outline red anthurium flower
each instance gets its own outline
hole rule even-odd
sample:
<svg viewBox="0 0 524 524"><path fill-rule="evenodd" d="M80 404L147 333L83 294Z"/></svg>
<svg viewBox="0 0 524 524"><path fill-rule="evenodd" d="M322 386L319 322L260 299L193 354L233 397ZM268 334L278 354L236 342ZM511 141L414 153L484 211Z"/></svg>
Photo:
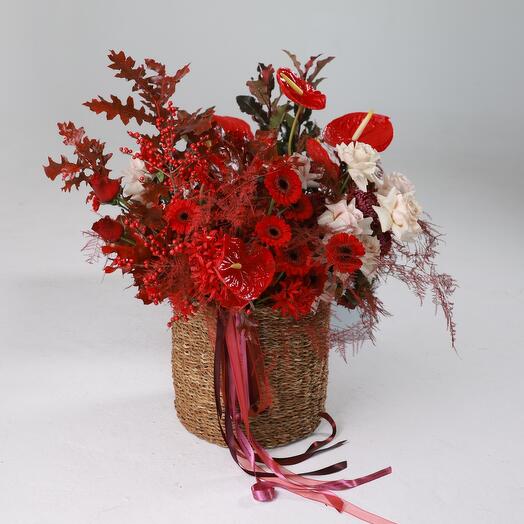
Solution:
<svg viewBox="0 0 524 524"><path fill-rule="evenodd" d="M292 101L307 108L317 110L324 109L326 105L326 97L322 92L315 90L313 86L305 80L301 78L287 68L279 68L276 74L277 80L284 95Z"/></svg>
<svg viewBox="0 0 524 524"><path fill-rule="evenodd" d="M229 134L238 139L245 139L252 140L254 136L250 127L248 123L241 119L235 117L214 115L213 120L218 126L222 128L225 134Z"/></svg>
<svg viewBox="0 0 524 524"><path fill-rule="evenodd" d="M99 220L92 225L92 230L96 232L104 241L109 242L117 242L121 237L124 231L124 228L120 222L116 220L112 219L108 216L107 216Z"/></svg>
<svg viewBox="0 0 524 524"><path fill-rule="evenodd" d="M247 248L242 240L225 235L222 253L216 265L216 272L220 279L237 300L234 307L242 307L249 302L259 297L272 281L275 269L275 263L271 252L266 248L259 248L248 252ZM221 305L228 307L225 303Z"/></svg>
<svg viewBox="0 0 524 524"><path fill-rule="evenodd" d="M388 116L373 114L361 132L358 138L353 138L359 128L369 113L359 112L347 114L332 121L327 125L324 131L323 136L324 141L332 146L342 143L347 144L354 140L368 144L380 152L386 149L392 141L394 133L392 124Z"/></svg>
<svg viewBox="0 0 524 524"><path fill-rule="evenodd" d="M231 292L228 288L224 287L221 291L219 295L216 295L216 299L220 304L223 308L230 309L236 309L234 310L242 309L249 301L240 298Z"/></svg>
<svg viewBox="0 0 524 524"><path fill-rule="evenodd" d="M274 200L278 204L287 206L296 202L299 200L302 193L302 183L297 173L290 167L286 166L270 172L264 177L264 184L269 193Z"/></svg>
<svg viewBox="0 0 524 524"><path fill-rule="evenodd" d="M199 209L196 203L189 200L173 199L165 209L165 217L171 228L179 233L186 234L194 228L196 218L197 218Z"/></svg>
<svg viewBox="0 0 524 524"><path fill-rule="evenodd" d="M363 245L355 236L345 233L338 233L331 237L326 247L326 257L329 263L338 271L345 273L352 273L358 270L362 265L361 257L365 254L365 249Z"/></svg>
<svg viewBox="0 0 524 524"><path fill-rule="evenodd" d="M339 167L331 159L326 149L322 146L318 140L310 138L308 138L306 142L306 151L308 155L312 161L323 166L327 173L332 176L337 176L339 172Z"/></svg>
<svg viewBox="0 0 524 524"><path fill-rule="evenodd" d="M104 203L111 202L119 193L121 188L119 180L111 179L105 174L97 173L89 178L89 183L100 202Z"/></svg>

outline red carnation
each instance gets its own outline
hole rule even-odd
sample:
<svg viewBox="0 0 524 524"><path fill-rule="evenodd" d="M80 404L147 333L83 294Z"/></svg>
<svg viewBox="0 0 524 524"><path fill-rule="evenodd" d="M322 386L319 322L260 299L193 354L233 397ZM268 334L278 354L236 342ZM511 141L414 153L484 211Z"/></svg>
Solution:
<svg viewBox="0 0 524 524"><path fill-rule="evenodd" d="M326 96L321 92L315 89L312 84L301 78L287 68L279 68L276 74L277 80L282 91L285 96L297 104L314 110L324 109L326 105Z"/></svg>
<svg viewBox="0 0 524 524"><path fill-rule="evenodd" d="M108 216L107 216L99 220L92 225L92 230L96 232L104 241L109 242L117 242L121 237L124 231L124 228L120 222L116 220L112 219Z"/></svg>
<svg viewBox="0 0 524 524"><path fill-rule="evenodd" d="M199 209L196 203L189 200L173 199L165 210L165 217L171 228L179 233L184 234L188 233L194 227L196 218L197 218Z"/></svg>
<svg viewBox="0 0 524 524"><path fill-rule="evenodd" d="M296 202L299 200L302 193L302 185L298 174L290 167L287 166L270 172L264 177L264 184L271 196L278 204L287 206Z"/></svg>
<svg viewBox="0 0 524 524"><path fill-rule="evenodd" d="M275 246L281 246L287 244L291 237L291 230L288 224L283 220L275 216L266 216L257 223L255 230L257 235L261 241L268 245Z"/></svg>
<svg viewBox="0 0 524 524"><path fill-rule="evenodd" d="M288 275L298 275L303 276L308 272L311 266L311 251L304 245L283 249L278 249L276 263L277 261L277 269L284 272Z"/></svg>
<svg viewBox="0 0 524 524"><path fill-rule="evenodd" d="M285 211L284 215L286 219L301 221L309 219L313 214L313 206L309 198L305 195L301 195L300 199L292 205L289 209Z"/></svg>
<svg viewBox="0 0 524 524"><path fill-rule="evenodd" d="M89 178L89 183L100 202L104 203L111 202L119 193L121 188L119 180L111 179L105 174L97 173Z"/></svg>
<svg viewBox="0 0 524 524"><path fill-rule="evenodd" d="M338 271L345 273L352 273L358 270L362 265L361 257L365 254L365 249L363 245L355 236L345 233L338 233L331 237L326 247L326 257L329 263Z"/></svg>

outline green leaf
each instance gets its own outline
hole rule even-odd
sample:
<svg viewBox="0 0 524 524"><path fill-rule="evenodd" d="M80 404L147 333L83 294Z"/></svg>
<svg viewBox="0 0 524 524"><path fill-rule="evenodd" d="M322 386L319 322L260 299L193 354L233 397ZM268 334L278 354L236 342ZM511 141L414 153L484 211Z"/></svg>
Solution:
<svg viewBox="0 0 524 524"><path fill-rule="evenodd" d="M272 113L269 124L269 129L278 129L283 121L285 115L289 108L289 106L286 102L286 104L278 106L276 110Z"/></svg>
<svg viewBox="0 0 524 524"><path fill-rule="evenodd" d="M159 182L162 183L165 177L164 173L160 171L158 171L155 175Z"/></svg>

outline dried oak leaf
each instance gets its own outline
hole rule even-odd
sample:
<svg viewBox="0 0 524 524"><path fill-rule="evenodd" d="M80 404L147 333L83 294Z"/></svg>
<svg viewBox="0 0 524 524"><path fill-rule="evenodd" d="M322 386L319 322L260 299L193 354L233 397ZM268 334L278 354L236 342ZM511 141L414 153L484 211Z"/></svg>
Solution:
<svg viewBox="0 0 524 524"><path fill-rule="evenodd" d="M199 109L193 113L190 113L179 108L177 112L176 131L179 136L192 134L199 135L210 129L213 123L214 109L212 106L201 113L201 109Z"/></svg>
<svg viewBox="0 0 524 524"><path fill-rule="evenodd" d="M71 162L62 154L59 162L55 162L51 157L48 157L48 165L44 167L44 171L47 177L53 180L59 175L66 176L71 176L80 171L80 167L75 163Z"/></svg>
<svg viewBox="0 0 524 524"><path fill-rule="evenodd" d="M111 120L118 116L126 126L133 117L140 126L144 121L152 123L154 121L154 117L145 111L144 107L136 108L134 106L134 99L130 96L128 97L125 106L119 98L114 95L111 95L111 101L106 100L100 96L91 100L83 104L93 111L98 114L105 112L107 120Z"/></svg>

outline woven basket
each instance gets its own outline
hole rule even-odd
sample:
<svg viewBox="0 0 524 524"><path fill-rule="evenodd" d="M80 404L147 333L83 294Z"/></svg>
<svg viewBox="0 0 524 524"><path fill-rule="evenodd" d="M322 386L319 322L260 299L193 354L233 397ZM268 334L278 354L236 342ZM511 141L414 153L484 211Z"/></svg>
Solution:
<svg viewBox="0 0 524 524"><path fill-rule="evenodd" d="M269 410L252 419L251 428L256 439L265 447L274 447L284 445L308 436L316 429L320 421L319 413L325 410L328 369L328 351L329 307L322 304L315 313L297 321L279 316L269 308L260 308L252 315L258 324L259 338L272 391L272 404ZM172 368L175 393L175 405L178 417L187 430L204 440L223 446L225 445L218 425L214 395L213 378L214 354L213 343L215 335L216 312L210 308L185 321L174 322L172 330Z"/></svg>

